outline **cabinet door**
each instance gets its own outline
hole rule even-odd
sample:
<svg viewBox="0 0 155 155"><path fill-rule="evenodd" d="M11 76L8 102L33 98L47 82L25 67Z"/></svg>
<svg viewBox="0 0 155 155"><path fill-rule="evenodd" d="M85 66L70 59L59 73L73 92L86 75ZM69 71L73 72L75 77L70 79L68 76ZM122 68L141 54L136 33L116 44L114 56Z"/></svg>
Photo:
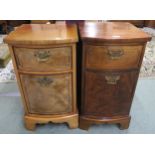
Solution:
<svg viewBox="0 0 155 155"><path fill-rule="evenodd" d="M62 114L67 113L72 111L72 91L71 74L64 74L62 75L49 75L44 76L28 75L20 75L23 87L24 92L28 106L29 112L33 114Z"/></svg>
<svg viewBox="0 0 155 155"><path fill-rule="evenodd" d="M109 117L112 116L116 116L127 115L129 114L132 98L135 87L137 76L138 73L136 71L128 72L112 72L114 73L109 72L105 73L101 72L92 72L86 71L85 74L85 81L84 86L85 84L84 95L83 112L84 114L88 115Z"/></svg>

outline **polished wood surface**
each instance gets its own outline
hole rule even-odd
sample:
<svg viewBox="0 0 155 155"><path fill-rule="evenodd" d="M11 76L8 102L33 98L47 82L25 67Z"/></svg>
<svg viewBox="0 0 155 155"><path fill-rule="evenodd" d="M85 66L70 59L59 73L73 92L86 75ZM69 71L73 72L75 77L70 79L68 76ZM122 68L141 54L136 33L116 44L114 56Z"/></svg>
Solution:
<svg viewBox="0 0 155 155"><path fill-rule="evenodd" d="M38 49L34 48L14 48L16 60L17 60L17 64L19 69L25 71L44 72L53 71L61 71L70 70L72 65L71 58L71 56L72 46L68 46L60 47L58 45L58 47Z"/></svg>
<svg viewBox="0 0 155 155"><path fill-rule="evenodd" d="M109 20L112 22L127 22L132 24L137 27L142 27L140 28L147 26L145 24L146 20Z"/></svg>
<svg viewBox="0 0 155 155"><path fill-rule="evenodd" d="M27 100L28 105L28 109L30 113L35 114L62 114L72 112L72 94L71 75L69 74L70 75L64 74L60 75L50 75L46 76L26 75L20 75L22 83L25 96L27 96L26 100Z"/></svg>
<svg viewBox="0 0 155 155"><path fill-rule="evenodd" d="M139 61L141 54L143 46L142 45L132 46L99 46L85 45L84 48L85 48L86 56L86 67L88 68L101 70L106 69L125 69L138 68L139 66Z"/></svg>
<svg viewBox="0 0 155 155"><path fill-rule="evenodd" d="M23 25L17 28L16 31L11 32L4 40L6 42L10 44L17 45L15 44L34 45L40 45L57 44L74 43L78 41L77 30L76 25L72 24L23 24Z"/></svg>
<svg viewBox="0 0 155 155"><path fill-rule="evenodd" d="M30 116L26 115L24 118L25 123L25 127L30 130L35 130L36 126L36 124L46 124L50 122L55 123L64 123L64 122L68 124L69 128L74 129L78 127L78 114L69 114L71 115L67 115L63 116L61 115L54 117L56 116L50 117L40 117L40 115L38 116Z"/></svg>
<svg viewBox="0 0 155 155"><path fill-rule="evenodd" d="M88 23L84 23L79 25L80 33L80 35L83 41L91 42L96 41L94 42L111 43L121 43L126 42L124 43L131 42L145 42L151 39L151 38L149 35L137 28L133 25L129 23L121 22L109 22L97 23L92 22Z"/></svg>
<svg viewBox="0 0 155 155"><path fill-rule="evenodd" d="M131 118L130 116L116 117L94 117L96 118L88 116L84 117L86 116L81 116L80 118L80 122L79 127L84 130L88 130L91 125L98 124L118 124L120 129L122 130L130 128L129 127Z"/></svg>
<svg viewBox="0 0 155 155"><path fill-rule="evenodd" d="M137 76L137 71L127 72L89 72L89 71L85 73L85 78L88 79L84 82L86 86L84 91L85 97L83 103L83 111L85 115L101 116L108 117L116 116L129 115L129 114L131 103L132 96L135 83Z"/></svg>
<svg viewBox="0 0 155 155"><path fill-rule="evenodd" d="M145 50L146 42L152 39L148 35L137 28L128 23L117 23L108 22L104 23L98 23L100 24L93 23L87 24L80 26L79 30L83 47L78 47L81 49L82 57L82 81L81 96L82 96L80 112L80 128L87 130L89 129L90 125L97 124L110 124L115 123L120 125L120 129L127 129L129 126L131 117L130 114L130 110L139 74L140 68Z"/></svg>
<svg viewBox="0 0 155 155"><path fill-rule="evenodd" d="M13 32L11 33L5 38L5 42L9 44L9 47L13 62L18 84L22 98L23 103L25 111L24 119L25 123L25 127L30 130L35 130L36 124L53 122L54 123L62 123L67 122L70 128L78 128L78 118L76 98L76 50L77 32L75 25L66 26L66 24L59 26L53 24L47 26L45 25L40 25L36 24L36 26L32 25L23 25Z"/></svg>

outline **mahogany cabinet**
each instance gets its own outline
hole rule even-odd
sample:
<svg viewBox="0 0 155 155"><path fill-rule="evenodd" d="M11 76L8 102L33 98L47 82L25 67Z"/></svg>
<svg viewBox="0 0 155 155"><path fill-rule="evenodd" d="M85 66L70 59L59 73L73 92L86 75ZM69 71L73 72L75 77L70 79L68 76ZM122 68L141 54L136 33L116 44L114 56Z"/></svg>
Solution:
<svg viewBox="0 0 155 155"><path fill-rule="evenodd" d="M68 25L64 24L48 24L24 24L11 33L5 38L5 42L8 43L10 50L16 75L17 79L24 105L25 109L25 116L24 116L26 128L31 130L34 129L36 124L48 123L49 122L60 123L67 122L70 128L78 128L78 117L76 99L76 43L78 40L77 29L76 25L72 24Z"/></svg>
<svg viewBox="0 0 155 155"><path fill-rule="evenodd" d="M79 25L80 37L82 41L82 81L81 96L82 96L80 112L80 129L88 129L90 125L94 124L109 123L107 124L114 123L119 124L121 129L125 129L129 127L130 119L130 110L132 102L142 61L145 49L146 44L151 38L150 36L134 26L132 24L123 22L106 22L102 23L87 23Z"/></svg>

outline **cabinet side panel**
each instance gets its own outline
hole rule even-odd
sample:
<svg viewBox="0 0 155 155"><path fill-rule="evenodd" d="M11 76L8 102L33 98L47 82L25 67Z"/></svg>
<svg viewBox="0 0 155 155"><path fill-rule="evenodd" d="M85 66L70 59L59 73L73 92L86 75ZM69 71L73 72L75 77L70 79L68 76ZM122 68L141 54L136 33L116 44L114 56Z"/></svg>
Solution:
<svg viewBox="0 0 155 155"><path fill-rule="evenodd" d="M28 114L28 109L24 94L21 82L17 68L17 65L14 53L14 52L13 48L14 50L13 46L9 45L9 48L12 60L14 69L16 76L17 82L20 92L21 96L25 111L25 114Z"/></svg>

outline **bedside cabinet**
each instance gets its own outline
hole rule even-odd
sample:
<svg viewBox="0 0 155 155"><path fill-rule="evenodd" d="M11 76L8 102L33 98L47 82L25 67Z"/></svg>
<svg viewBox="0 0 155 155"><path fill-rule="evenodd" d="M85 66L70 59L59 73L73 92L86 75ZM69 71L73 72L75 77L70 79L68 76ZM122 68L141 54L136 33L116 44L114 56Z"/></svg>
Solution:
<svg viewBox="0 0 155 155"><path fill-rule="evenodd" d="M26 128L31 130L35 129L35 125L45 123L51 122L56 123L62 123L67 122L70 128L78 128L78 117L76 101L76 42L78 41L77 30L76 25L72 24L68 25L62 24L58 25L52 24L24 24L11 33L5 38L5 42L8 43L12 57L14 67L17 79L25 109L25 115L24 117Z"/></svg>
<svg viewBox="0 0 155 155"><path fill-rule="evenodd" d="M103 23L87 23L79 25L80 37L81 37L83 49L82 54L83 54L82 59L82 87L81 91L82 99L81 103L80 122L80 129L88 129L90 125L95 124L109 124L114 123L119 124L121 129L125 129L129 127L130 119L130 110L135 90L144 53L146 44L146 42L152 38L145 33L131 24L122 22L107 22Z"/></svg>

